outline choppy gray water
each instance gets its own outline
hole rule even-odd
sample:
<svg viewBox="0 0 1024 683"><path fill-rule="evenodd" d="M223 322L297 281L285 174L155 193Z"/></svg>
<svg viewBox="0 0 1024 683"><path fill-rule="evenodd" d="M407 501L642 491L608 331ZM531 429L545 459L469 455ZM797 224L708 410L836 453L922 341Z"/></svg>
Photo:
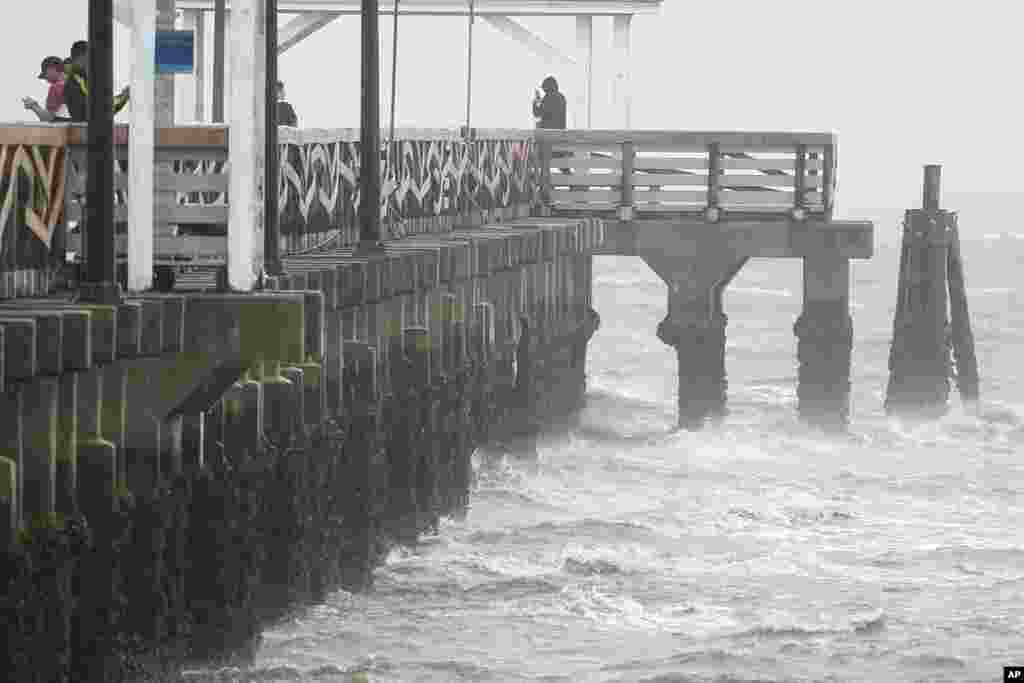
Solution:
<svg viewBox="0 0 1024 683"><path fill-rule="evenodd" d="M878 256L853 266L855 338L851 437L830 441L801 426L795 418L795 341L791 328L800 308L800 263L760 260L749 263L727 294L730 416L720 430L674 434L675 357L653 334L665 310L665 287L640 260L597 259L594 300L604 325L591 343L589 401L578 430L542 446L539 464L482 463L467 519L449 523L415 550L394 551L368 595L335 594L322 604L267 632L251 667L205 672L221 679L348 681L354 671L366 671L368 681L997 681L1005 664L1024 664L1024 409L1021 362L1024 353L1024 239L1007 233L964 242L964 252L984 401L977 415L965 415L954 394L954 411L938 423L913 428L887 419L882 411L897 271L894 226L880 223Z"/></svg>

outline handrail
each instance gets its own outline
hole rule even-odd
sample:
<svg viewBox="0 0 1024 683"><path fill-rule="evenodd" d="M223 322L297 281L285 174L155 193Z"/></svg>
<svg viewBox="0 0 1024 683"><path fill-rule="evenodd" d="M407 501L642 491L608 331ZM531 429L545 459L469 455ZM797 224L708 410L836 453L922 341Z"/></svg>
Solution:
<svg viewBox="0 0 1024 683"><path fill-rule="evenodd" d="M836 135L832 133L794 132L604 130L537 130L536 136L544 162L542 192L551 211L617 212L621 218L651 211L702 215L711 223L728 214L784 215L799 222L810 216L831 219L834 193ZM555 176L553 167L562 168L562 173Z"/></svg>

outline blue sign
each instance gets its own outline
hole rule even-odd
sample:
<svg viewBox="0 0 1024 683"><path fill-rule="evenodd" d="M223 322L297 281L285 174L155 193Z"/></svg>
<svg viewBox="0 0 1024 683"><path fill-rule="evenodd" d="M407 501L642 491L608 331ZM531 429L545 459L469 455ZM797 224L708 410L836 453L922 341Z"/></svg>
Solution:
<svg viewBox="0 0 1024 683"><path fill-rule="evenodd" d="M156 31L155 36L155 65L157 74L194 73L194 31Z"/></svg>

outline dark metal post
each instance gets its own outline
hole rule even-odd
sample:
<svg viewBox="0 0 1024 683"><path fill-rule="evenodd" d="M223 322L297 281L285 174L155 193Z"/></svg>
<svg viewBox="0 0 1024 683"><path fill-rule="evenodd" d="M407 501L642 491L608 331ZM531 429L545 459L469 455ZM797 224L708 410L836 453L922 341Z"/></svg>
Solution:
<svg viewBox="0 0 1024 683"><path fill-rule="evenodd" d="M88 161L86 223L87 256L85 277L81 293L83 299L105 303L118 303L121 299L121 290L116 277L114 219L113 165L113 0L90 0L88 20L89 48L88 83Z"/></svg>
<svg viewBox="0 0 1024 683"><path fill-rule="evenodd" d="M265 0L266 36L266 112L265 116L266 128L264 208L264 269L268 275L279 275L283 273L279 255L280 236L278 206L278 192L280 165L277 108L278 54L278 19L277 0Z"/></svg>
<svg viewBox="0 0 1024 683"><path fill-rule="evenodd" d="M394 0L393 13L393 34L392 57L391 92L390 113L390 123L388 140L389 144L393 144L395 126L396 104L397 57L398 55L398 26L399 0Z"/></svg>
<svg viewBox="0 0 1024 683"><path fill-rule="evenodd" d="M379 80L379 0L362 0L361 8L362 20L362 79L360 169L360 242L362 247L375 245L381 241L380 218L380 161Z"/></svg>
<svg viewBox="0 0 1024 683"><path fill-rule="evenodd" d="M924 211L933 212L939 211L940 201L941 166L937 165L926 165L924 168L924 177L922 207Z"/></svg>
<svg viewBox="0 0 1024 683"><path fill-rule="evenodd" d="M225 83L225 30L226 0L214 0L214 52L212 90L213 90L212 121L218 123L224 123Z"/></svg>

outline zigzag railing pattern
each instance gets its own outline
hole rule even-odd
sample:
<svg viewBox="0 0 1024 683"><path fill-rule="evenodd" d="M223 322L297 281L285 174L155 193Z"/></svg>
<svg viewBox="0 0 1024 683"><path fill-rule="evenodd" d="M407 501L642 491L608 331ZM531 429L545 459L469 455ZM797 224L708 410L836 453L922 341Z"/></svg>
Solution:
<svg viewBox="0 0 1024 683"><path fill-rule="evenodd" d="M476 131L470 140L448 130L422 130L418 131L396 131L396 139L383 146L381 162L381 217L389 237L402 237L409 229L409 221L455 215L471 209L487 210L534 202L536 185L535 179L534 146L530 131ZM279 203L281 232L289 247L288 251L300 250L329 238L341 244L351 244L358 240L360 146L357 130L305 131L282 131Z"/></svg>
<svg viewBox="0 0 1024 683"><path fill-rule="evenodd" d="M49 134L48 129L24 126L4 131L0 138L0 272L7 273L45 268L51 261L51 245L62 242L62 213L64 204L66 151L62 136Z"/></svg>

